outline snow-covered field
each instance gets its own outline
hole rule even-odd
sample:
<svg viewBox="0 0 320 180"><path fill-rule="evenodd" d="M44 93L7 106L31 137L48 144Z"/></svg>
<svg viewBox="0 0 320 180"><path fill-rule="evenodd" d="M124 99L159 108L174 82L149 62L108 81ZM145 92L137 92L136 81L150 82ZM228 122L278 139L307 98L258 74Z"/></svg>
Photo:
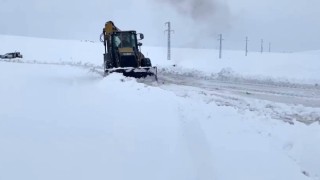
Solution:
<svg viewBox="0 0 320 180"><path fill-rule="evenodd" d="M320 68L319 63L320 51L315 51L291 53L270 53L266 52L262 54L258 52L249 52L247 58L244 54L244 51L231 51L229 50L223 51L223 59L218 59L218 50L206 49L187 49L173 48L172 53L172 61L167 61L166 48L158 47L148 47L142 46L142 50L146 56L150 57L154 65L161 66L176 64L182 67L186 70L200 70L205 74L209 75L213 73L218 73L223 70L227 70L235 76L239 77L259 79L264 79L278 81L315 84L320 84ZM0 54L15 51L21 51L24 56L24 61L33 60L44 62L80 62L101 65L104 51L102 43L85 40L61 40L12 36L8 36L0 35Z"/></svg>
<svg viewBox="0 0 320 180"><path fill-rule="evenodd" d="M197 179L201 180L262 179L298 179L320 179L320 110L316 100L319 98L320 90L317 85L320 81L319 51L286 54L280 53L265 54L251 53L246 58L242 52L226 51L222 60L218 60L216 50L174 49L172 61L166 61L165 48L143 47L145 53L159 69L159 82L142 81L115 74L102 78L98 72L102 61L103 44L84 41L70 41L7 36L0 36L0 54L13 51L20 51L25 57L13 63L0 60L0 180L69 179L170 179L174 180ZM286 98L293 101L282 100Z"/></svg>

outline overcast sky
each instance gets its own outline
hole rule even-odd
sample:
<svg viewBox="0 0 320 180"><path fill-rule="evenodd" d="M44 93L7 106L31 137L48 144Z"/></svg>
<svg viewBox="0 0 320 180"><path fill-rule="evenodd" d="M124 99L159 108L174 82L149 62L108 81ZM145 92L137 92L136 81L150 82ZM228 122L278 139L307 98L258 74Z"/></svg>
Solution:
<svg viewBox="0 0 320 180"><path fill-rule="evenodd" d="M0 18L0 34L31 36L51 38L89 40L98 41L101 32L105 22L111 20L122 30L136 30L145 34L144 44L151 46L165 46L166 40L164 33L166 21L171 21L175 33L172 40L173 46L207 48L218 48L218 34L222 33L224 37L223 47L230 49L244 49L245 37L249 36L249 49L254 50L260 49L260 42L263 38L266 51L270 41L273 51L291 51L320 49L320 21L319 0L211 0L93 0L88 1L76 0L0 0L1 5Z"/></svg>

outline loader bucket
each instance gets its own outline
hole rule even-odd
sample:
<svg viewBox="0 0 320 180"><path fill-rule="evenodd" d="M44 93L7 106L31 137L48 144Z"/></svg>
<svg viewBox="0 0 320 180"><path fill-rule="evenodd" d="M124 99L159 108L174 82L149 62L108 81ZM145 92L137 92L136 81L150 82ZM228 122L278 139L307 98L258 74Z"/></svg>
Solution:
<svg viewBox="0 0 320 180"><path fill-rule="evenodd" d="M125 76L127 77L142 78L146 78L147 76L151 76L155 77L156 82L157 80L157 67L142 67L134 68L128 67L130 68L120 68L106 69L105 73L106 75L114 72L121 73Z"/></svg>

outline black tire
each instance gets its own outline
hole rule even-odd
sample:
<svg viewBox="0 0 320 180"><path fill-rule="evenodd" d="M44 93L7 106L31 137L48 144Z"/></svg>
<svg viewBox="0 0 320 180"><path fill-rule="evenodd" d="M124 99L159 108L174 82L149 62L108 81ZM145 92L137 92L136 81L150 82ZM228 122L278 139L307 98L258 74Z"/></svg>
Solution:
<svg viewBox="0 0 320 180"><path fill-rule="evenodd" d="M104 68L107 69L113 68L113 64L110 58L109 53L105 54L104 55Z"/></svg>
<svg viewBox="0 0 320 180"><path fill-rule="evenodd" d="M144 67L151 67L152 66L151 61L149 58L143 58L141 61L141 66Z"/></svg>
<svg viewBox="0 0 320 180"><path fill-rule="evenodd" d="M113 67L119 68L117 67L121 67L119 54L116 53L115 58L115 66Z"/></svg>

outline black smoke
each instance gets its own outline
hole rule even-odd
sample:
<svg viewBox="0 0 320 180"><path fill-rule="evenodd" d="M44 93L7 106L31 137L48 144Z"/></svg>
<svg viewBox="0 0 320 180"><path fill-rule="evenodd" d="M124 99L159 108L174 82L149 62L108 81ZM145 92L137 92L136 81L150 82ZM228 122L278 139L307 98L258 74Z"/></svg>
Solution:
<svg viewBox="0 0 320 180"><path fill-rule="evenodd" d="M193 36L190 40L190 44L195 45L199 43L198 39L199 39L201 35L206 35L208 42L216 39L218 34L223 33L230 28L229 20L230 22L230 15L228 6L225 1L213 0L154 0L161 4L165 4L167 8L172 9L185 19L191 20L193 22L192 31Z"/></svg>
<svg viewBox="0 0 320 180"><path fill-rule="evenodd" d="M207 20L215 16L216 12L216 9L218 5L215 1L211 0L157 0L157 1L166 3L170 5L174 8L181 14L186 15L190 17L194 20L198 20L203 21Z"/></svg>

